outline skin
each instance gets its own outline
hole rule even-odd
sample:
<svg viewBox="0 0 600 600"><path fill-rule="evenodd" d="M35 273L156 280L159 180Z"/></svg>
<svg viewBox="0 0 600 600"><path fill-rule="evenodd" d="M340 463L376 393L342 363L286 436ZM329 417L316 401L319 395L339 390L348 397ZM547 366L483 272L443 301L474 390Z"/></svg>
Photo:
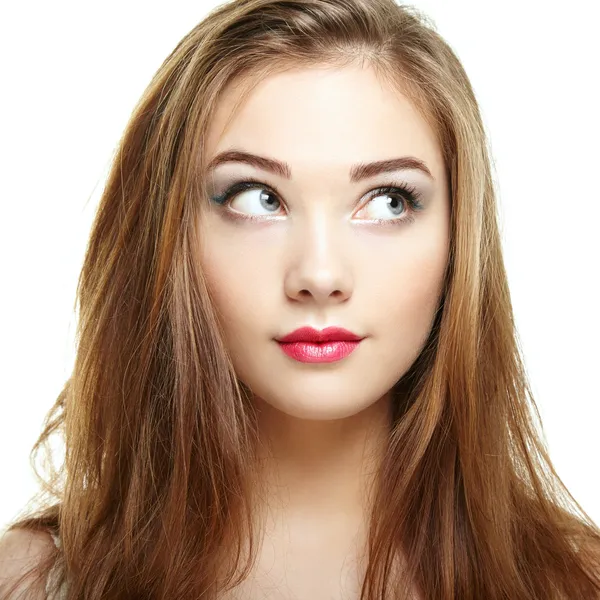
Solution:
<svg viewBox="0 0 600 600"><path fill-rule="evenodd" d="M389 390L414 362L429 335L440 300L449 247L450 202L443 158L436 136L407 98L378 78L372 67L298 69L273 75L261 82L233 115L236 87L226 89L211 124L205 147L208 162L223 151L234 149L287 162L291 170L291 179L241 162L225 162L207 173L210 197L220 195L234 182L251 176L259 179L264 188L240 192L228 206L208 201L201 218L202 238L199 259L216 302L238 377L252 390L259 412L261 435L265 441L264 478L269 516L255 577L240 593L244 597L276 597L284 590L304 599L353 597L358 591L360 549L365 542L368 499L365 493L389 431ZM274 338L306 325L319 329L335 324L366 337L352 354L338 362L315 364L300 363L285 355ZM352 165L408 156L424 162L433 177L415 169L401 169L350 182L349 172ZM409 184L419 192L423 210L412 213L408 204L387 206L396 196L371 192L380 186ZM258 220L235 219L235 213L257 216ZM266 191L271 204L261 204L260 197Z"/></svg>

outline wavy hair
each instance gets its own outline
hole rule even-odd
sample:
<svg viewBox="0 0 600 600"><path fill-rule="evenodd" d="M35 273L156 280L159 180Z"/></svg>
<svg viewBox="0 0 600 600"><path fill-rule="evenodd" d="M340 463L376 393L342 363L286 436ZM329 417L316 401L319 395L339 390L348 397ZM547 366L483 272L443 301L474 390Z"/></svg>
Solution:
<svg viewBox="0 0 600 600"><path fill-rule="evenodd" d="M291 68L365 63L408 98L435 131L444 157L451 189L451 235L449 264L439 310L429 339L419 357L393 389L393 418L388 447L375 482L361 600L408 598L413 584L426 599L455 600L600 598L600 530L569 493L553 467L543 438L516 331L502 252L488 141L472 86L456 54L420 10L390 0L236 0L217 7L182 39L157 71L133 113L117 149L92 230L78 286L77 354L73 372L46 420L45 428L32 451L33 461L55 431L65 437L65 460L43 483L53 499L11 526L60 532L61 548L36 568L41 576L60 564L70 599L102 600L215 598L250 575L257 547L249 482L255 466L257 427L248 391L235 376L215 306L196 257L205 191L205 140L212 116L226 85L240 85L240 103L265 76ZM397 557L407 557L400 572Z"/></svg>

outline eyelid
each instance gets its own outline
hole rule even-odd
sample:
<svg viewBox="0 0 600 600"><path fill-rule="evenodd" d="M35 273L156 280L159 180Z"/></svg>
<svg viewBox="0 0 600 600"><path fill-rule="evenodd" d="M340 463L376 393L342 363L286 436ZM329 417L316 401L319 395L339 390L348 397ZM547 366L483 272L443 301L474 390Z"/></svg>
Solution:
<svg viewBox="0 0 600 600"><path fill-rule="evenodd" d="M278 189L275 185L267 184L262 180L252 176L246 176L231 180L225 187L224 191L220 194L211 195L210 197L212 201L220 205L224 205L228 204L239 194L250 189L259 189L259 186L274 193L278 198L280 200L281 204L285 206L282 196ZM236 186L241 186L241 189L234 192L232 191ZM247 186L244 184L257 184L256 186L252 187Z"/></svg>
<svg viewBox="0 0 600 600"><path fill-rule="evenodd" d="M417 186L406 181L390 180L388 183L369 188L367 192L363 193L361 197L367 195L367 199L354 212L359 212L365 208L371 200L381 195L390 194L397 194L404 198L411 211L416 211L421 210L423 206L420 201L423 195ZM233 179L226 187L225 191L218 195L211 197L217 204L225 205L232 201L238 194L251 189L259 189L259 186L274 193L280 202L282 207L287 211L286 204L276 185L266 183L261 179L250 175ZM249 187L232 193L232 189L239 185L245 184L256 184L256 187ZM270 217L255 217L258 218L280 218L280 216L274 215Z"/></svg>

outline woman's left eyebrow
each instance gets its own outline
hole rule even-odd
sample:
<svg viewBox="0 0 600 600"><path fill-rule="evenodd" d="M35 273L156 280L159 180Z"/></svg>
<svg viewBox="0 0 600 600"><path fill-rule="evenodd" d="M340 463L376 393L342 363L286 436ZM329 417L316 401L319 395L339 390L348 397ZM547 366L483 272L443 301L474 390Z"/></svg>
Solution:
<svg viewBox="0 0 600 600"><path fill-rule="evenodd" d="M428 176L431 180L435 180L425 162L413 156L405 156L396 158L388 159L367 163L358 163L352 166L349 173L351 182L354 183L379 174L402 170L418 170ZM291 179L292 175L290 166L285 162L239 150L232 149L220 153L211 160L208 167L209 173L219 165L228 162L237 162L244 163L262 170L267 171L286 179Z"/></svg>

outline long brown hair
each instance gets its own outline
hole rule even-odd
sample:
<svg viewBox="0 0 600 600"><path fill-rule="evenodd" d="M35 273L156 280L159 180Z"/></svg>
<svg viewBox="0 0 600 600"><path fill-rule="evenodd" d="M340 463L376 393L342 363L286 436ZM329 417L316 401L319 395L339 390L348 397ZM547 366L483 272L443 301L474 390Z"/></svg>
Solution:
<svg viewBox="0 0 600 600"><path fill-rule="evenodd" d="M537 409L528 383L517 338L501 248L488 143L472 87L455 53L417 9L387 0L237 0L218 7L184 37L157 72L135 110L120 143L95 220L78 287L79 316L76 364L33 450L34 458L54 432L65 434L65 463L46 481L54 502L11 526L60 532L62 547L39 570L43 575L52 561L63 566L71 598L101 599L148 598L165 599L214 598L249 574L256 548L249 483L257 441L256 421L246 388L237 380L223 337L218 316L196 258L205 181L204 139L224 87L234 83L245 86L241 99L263 78L279 70L320 65L339 67L362 60L408 97L438 134L450 182L452 210L450 260L441 304L429 340L419 358L393 389L393 427L375 489L362 600L406 597L414 584L426 599L459 600L600 598L599 529L571 496L553 468L541 434ZM405 556L404 573L396 569L399 555Z"/></svg>

